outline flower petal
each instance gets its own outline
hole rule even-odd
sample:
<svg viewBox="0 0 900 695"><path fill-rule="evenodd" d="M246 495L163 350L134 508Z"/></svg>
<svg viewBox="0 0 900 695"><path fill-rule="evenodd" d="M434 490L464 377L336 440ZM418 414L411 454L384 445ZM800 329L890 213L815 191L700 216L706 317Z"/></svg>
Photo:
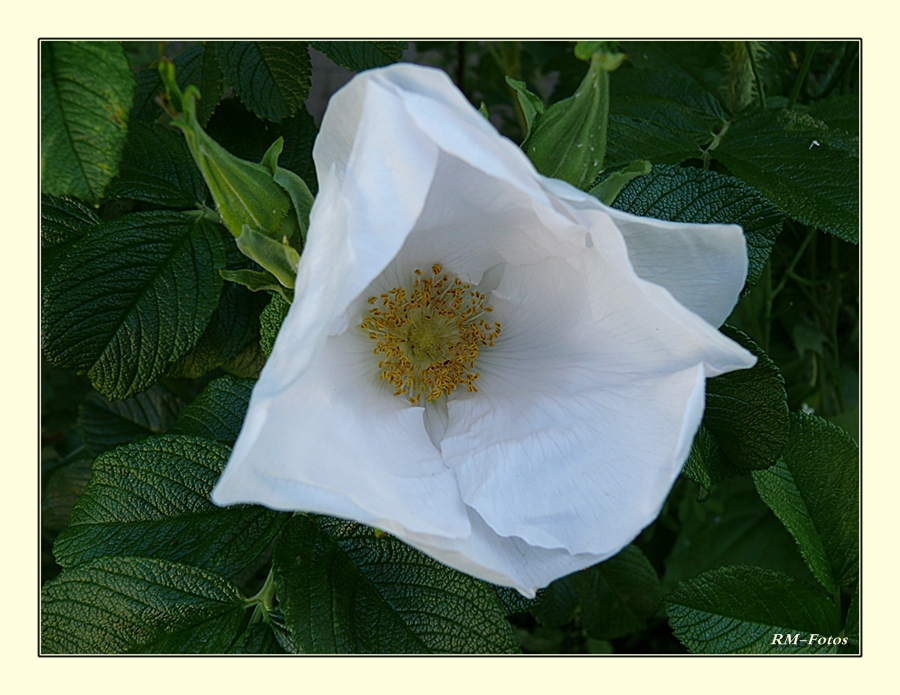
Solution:
<svg viewBox="0 0 900 695"><path fill-rule="evenodd" d="M738 225L677 223L636 216L604 205L592 196L558 180L546 179L548 188L580 210L602 210L613 220L625 239L629 258L638 276L666 288L679 302L715 326L722 325L733 309L746 280L748 261L745 236Z"/></svg>
<svg viewBox="0 0 900 695"><path fill-rule="evenodd" d="M254 390L245 422L226 469L212 493L215 504L259 503L274 509L311 511L353 519L401 536L407 532L432 534L443 537L461 537L470 534L468 517L452 472L443 464L439 451L430 441L423 425L423 408L412 408L376 379L368 337L351 333L328 339L310 366L290 387L270 395L264 390ZM271 371L263 378L276 378Z"/></svg>
<svg viewBox="0 0 900 695"><path fill-rule="evenodd" d="M451 539L420 534L397 535L401 540L449 566L478 578L495 584L514 588L528 598L534 598L538 589L546 586L558 578L593 565L606 559L615 553L599 555L585 553L572 554L562 549L549 549L532 546L520 538L499 536L474 510L468 509L472 533L465 538Z"/></svg>
<svg viewBox="0 0 900 695"><path fill-rule="evenodd" d="M532 545L578 553L611 554L630 542L656 515L682 465L703 413L705 376L753 365L753 357L675 301L666 291L633 275L624 257L624 245L619 238L619 253L610 242L602 254L590 248L579 256L506 269L492 300L495 318L504 326L495 348L479 358L478 394L462 394L449 402L449 428L441 447L446 463L456 471L463 498L500 536L518 536Z"/></svg>

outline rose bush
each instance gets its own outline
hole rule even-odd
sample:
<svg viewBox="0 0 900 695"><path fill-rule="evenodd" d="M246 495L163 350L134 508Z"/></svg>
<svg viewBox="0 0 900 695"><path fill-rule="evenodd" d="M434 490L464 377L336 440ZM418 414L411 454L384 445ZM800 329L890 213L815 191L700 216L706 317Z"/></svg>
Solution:
<svg viewBox="0 0 900 695"><path fill-rule="evenodd" d="M565 183L539 175L524 154L475 111L442 72L405 64L361 73L332 98L313 151L320 185L295 283L295 298L254 391L242 431L212 498L217 504L258 503L275 509L314 512L351 519L382 529L450 566L493 583L514 587L529 597L554 579L614 555L655 519L688 454L703 413L706 378L753 365L755 358L716 330L734 307L747 272L744 233L736 226L675 224L623 214Z"/></svg>

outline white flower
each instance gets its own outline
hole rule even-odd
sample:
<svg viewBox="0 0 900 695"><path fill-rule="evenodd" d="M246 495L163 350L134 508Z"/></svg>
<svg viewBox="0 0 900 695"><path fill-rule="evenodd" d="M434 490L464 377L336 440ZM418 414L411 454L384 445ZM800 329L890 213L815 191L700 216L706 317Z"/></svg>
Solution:
<svg viewBox="0 0 900 695"><path fill-rule="evenodd" d="M739 226L676 224L635 217L609 208L568 184L538 175L523 153L476 112L442 72L406 64L360 73L331 100L313 151L320 185L296 282L296 296L253 393L244 426L212 498L217 504L258 503L276 509L315 512L351 519L382 529L453 568L530 595L555 579L613 556L655 519L687 456L704 409L705 378L752 366L755 358L716 330L732 309L746 276L747 256Z"/></svg>

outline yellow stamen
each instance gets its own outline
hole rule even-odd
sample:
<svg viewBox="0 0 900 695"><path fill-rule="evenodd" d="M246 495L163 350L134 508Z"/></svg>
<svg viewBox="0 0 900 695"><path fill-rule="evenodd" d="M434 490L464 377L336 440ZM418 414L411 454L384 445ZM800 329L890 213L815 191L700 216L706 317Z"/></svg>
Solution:
<svg viewBox="0 0 900 695"><path fill-rule="evenodd" d="M395 396L405 395L411 404L418 405L422 398L433 402L462 385L470 392L478 391L474 383L481 374L473 369L480 347L493 346L502 329L499 322L488 323L481 317L492 309L484 304L486 297L483 293L470 289L470 285L441 274L442 266L435 263L431 268L432 278L425 277L419 268L414 271L415 278L412 292L408 294L404 288L396 287L386 293L368 298L367 303L373 306L360 326L376 344L373 353L385 357L379 361L380 377L395 387Z"/></svg>

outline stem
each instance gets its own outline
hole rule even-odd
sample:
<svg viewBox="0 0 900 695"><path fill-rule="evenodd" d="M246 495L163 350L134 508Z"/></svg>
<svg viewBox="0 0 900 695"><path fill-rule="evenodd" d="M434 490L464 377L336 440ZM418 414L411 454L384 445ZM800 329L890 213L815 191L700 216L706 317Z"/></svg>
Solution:
<svg viewBox="0 0 900 695"><path fill-rule="evenodd" d="M792 275L794 269L800 260L809 244L817 232L814 228L809 230L806 237L800 246L797 252L784 273L781 280L772 293L773 299L783 290L786 284L788 277Z"/></svg>
<svg viewBox="0 0 900 695"><path fill-rule="evenodd" d="M763 271L762 278L764 282L765 298L765 315L764 313L765 324L763 330L763 350L767 352L769 351L771 331L772 316L774 299L775 294L772 289L772 281L771 258L766 264Z"/></svg>
<svg viewBox="0 0 900 695"><path fill-rule="evenodd" d="M274 573L274 568L271 568L267 577L260 591L252 597L246 600L245 604L245 608L253 607L254 611L250 619L250 625L261 620L267 623L269 622L269 613L273 607L275 594Z"/></svg>
<svg viewBox="0 0 900 695"><path fill-rule="evenodd" d="M791 94L787 108L793 109L809 71L813 57L818 45L818 41L813 41L808 44L801 68Z"/></svg>
<svg viewBox="0 0 900 695"><path fill-rule="evenodd" d="M748 42L747 48L752 71L757 88L760 100L760 104L763 109L767 108L766 98L764 86L758 66L754 49L753 42Z"/></svg>

